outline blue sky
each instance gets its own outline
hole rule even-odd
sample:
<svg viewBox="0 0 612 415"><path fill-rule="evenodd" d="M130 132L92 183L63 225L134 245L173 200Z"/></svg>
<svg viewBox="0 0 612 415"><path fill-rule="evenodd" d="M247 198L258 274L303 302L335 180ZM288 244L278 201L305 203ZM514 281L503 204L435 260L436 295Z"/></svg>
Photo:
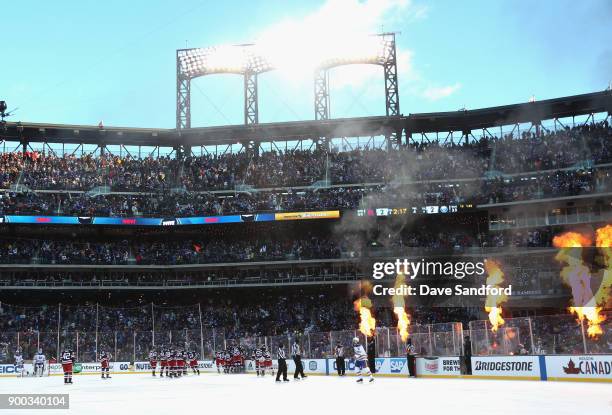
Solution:
<svg viewBox="0 0 612 415"><path fill-rule="evenodd" d="M12 120L58 123L112 125L174 128L175 121L175 49L253 42L265 35L310 30L337 19L336 33L358 30L368 34L379 30L397 31L401 111L411 113L468 109L527 101L532 95L539 99L603 90L612 79L612 4L611 0L466 1L373 0L281 1L214 1L188 0L177 2L154 0L58 1L50 2L23 0L1 4L3 42L0 51L0 98L19 108ZM384 93L381 67L361 65L334 69L331 73L331 117L378 115L384 114ZM243 119L242 78L234 75L216 75L195 80L192 90L193 126L240 124ZM260 76L260 122L313 119L312 80L291 78L275 71Z"/></svg>

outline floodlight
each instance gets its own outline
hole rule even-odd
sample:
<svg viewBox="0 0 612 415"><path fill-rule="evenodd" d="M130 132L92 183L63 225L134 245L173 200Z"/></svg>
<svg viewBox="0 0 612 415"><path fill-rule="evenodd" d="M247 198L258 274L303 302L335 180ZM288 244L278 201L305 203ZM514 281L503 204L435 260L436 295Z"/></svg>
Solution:
<svg viewBox="0 0 612 415"><path fill-rule="evenodd" d="M314 40L306 37L278 36L262 40L256 44L224 45L206 48L181 49L177 51L177 129L190 128L191 124L190 105L190 83L193 78L206 75L223 73L244 75L245 97L245 124L256 124L258 120L257 89L257 75L272 70L278 70L293 76L305 75L314 78L315 90L315 119L329 119L328 70L338 66L356 64L370 64L382 66L385 80L386 110L387 115L399 115L399 104L395 39L395 33L384 33L379 35L358 37L341 36L327 39L320 37Z"/></svg>

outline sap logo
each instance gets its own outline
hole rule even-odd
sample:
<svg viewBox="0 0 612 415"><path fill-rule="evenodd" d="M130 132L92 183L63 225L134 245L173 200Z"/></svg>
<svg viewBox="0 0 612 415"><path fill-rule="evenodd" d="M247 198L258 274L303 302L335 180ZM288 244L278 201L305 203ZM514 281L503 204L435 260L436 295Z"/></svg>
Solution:
<svg viewBox="0 0 612 415"><path fill-rule="evenodd" d="M1 365L0 368L0 373L7 374L12 374L16 373L16 370L14 366L12 365Z"/></svg>
<svg viewBox="0 0 612 415"><path fill-rule="evenodd" d="M390 369L391 373L400 373L404 367L406 363L407 362L403 359L399 358L392 358L390 361Z"/></svg>
<svg viewBox="0 0 612 415"><path fill-rule="evenodd" d="M378 372L379 372L381 368L384 363L385 358L377 358L375 361L375 371Z"/></svg>
<svg viewBox="0 0 612 415"><path fill-rule="evenodd" d="M316 371L318 366L316 361L312 360L309 363L309 370L314 371Z"/></svg>

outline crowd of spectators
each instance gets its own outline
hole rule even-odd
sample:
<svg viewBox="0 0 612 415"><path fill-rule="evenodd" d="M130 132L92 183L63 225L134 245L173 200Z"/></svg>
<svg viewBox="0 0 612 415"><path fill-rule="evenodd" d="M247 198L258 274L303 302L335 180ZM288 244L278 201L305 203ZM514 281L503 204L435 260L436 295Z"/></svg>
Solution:
<svg viewBox="0 0 612 415"><path fill-rule="evenodd" d="M500 230L489 230L486 224L486 218L478 215L448 215L443 217L428 216L418 221L403 225L398 231L394 222L384 223L376 227L353 227L356 222L349 220L336 225L319 224L315 226L302 223L286 223L282 226L274 222L257 224L252 226L240 225L241 232L236 234L236 227L228 226L207 227L203 230L176 234L152 231L141 234L121 233L100 238L94 234L83 234L77 237L66 234L48 238L45 228L18 238L0 239L0 264L47 264L66 265L89 264L112 265L170 265L302 260L351 258L402 255L409 249L420 249L426 251L460 253L468 249L550 248L554 236L564 231L564 227L535 227Z"/></svg>
<svg viewBox="0 0 612 415"><path fill-rule="evenodd" d="M483 137L476 141L443 144L438 141L423 141L398 150L386 150L367 148L345 151L304 150L270 151L256 155L250 152L231 153L173 158L169 156L138 158L128 154L120 156L108 153L101 155L56 155L52 153L3 153L0 158L0 186L6 190L17 184L34 191L47 190L93 192L102 186L117 192L167 193L172 189L190 192L230 191L243 184L258 189L285 187L310 186L322 181L336 185L410 183L434 180L480 179L491 172L512 173L552 171L569 168L583 168L612 161L612 152L607 145L612 137L612 129L606 121L556 131L524 132L518 138L512 135L501 138ZM120 207L127 211L133 207L129 200ZM83 203L77 200L76 209ZM557 180L571 180L566 177Z"/></svg>
<svg viewBox="0 0 612 415"><path fill-rule="evenodd" d="M175 241L161 240L141 242L122 240L110 242L90 242L66 240L45 240L37 239L0 241L0 262L9 264L30 263L65 265L84 264L119 265L179 265L183 264L294 260L339 258L344 250L341 242L328 238L311 237L306 239L278 240L269 239L231 240L187 240Z"/></svg>
<svg viewBox="0 0 612 415"><path fill-rule="evenodd" d="M596 164L607 163L612 160L612 151L609 144L612 137L612 133L608 122L592 124L587 124L571 128L566 128L554 131L547 131L539 135L534 132L525 132L517 139L510 136L495 142L495 151L497 156L495 160L495 169L508 173L515 173L527 171L552 170L569 167L577 163L589 160Z"/></svg>
<svg viewBox="0 0 612 415"><path fill-rule="evenodd" d="M82 216L157 216L180 217L243 213L334 209L347 210L361 208L421 206L432 205L455 205L461 203L483 204L509 202L553 197L570 196L605 192L612 190L612 168L561 170L525 176L495 177L484 180L436 183L395 184L349 187L337 187L313 190L284 190L220 194L191 192L142 194L105 194L93 195L87 194L18 192L7 191L0 195L0 214L28 214Z"/></svg>

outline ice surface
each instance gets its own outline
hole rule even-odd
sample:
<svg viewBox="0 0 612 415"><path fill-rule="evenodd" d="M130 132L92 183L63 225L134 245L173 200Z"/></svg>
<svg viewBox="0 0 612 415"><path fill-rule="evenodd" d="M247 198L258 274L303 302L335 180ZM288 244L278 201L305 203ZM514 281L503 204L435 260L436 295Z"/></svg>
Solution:
<svg viewBox="0 0 612 415"><path fill-rule="evenodd" d="M516 414L521 415L535 414L612 415L612 385L600 383L440 379L379 378L372 384L356 384L354 377L311 376L307 379L276 385L272 377L258 378L254 375L233 375L203 374L176 379L156 378L145 375L115 375L112 379L103 380L96 376L75 376L73 386L64 386L62 377L55 376L38 378L0 378L0 393L70 393L70 410L37 411L23 410L0 410L1 415L15 414L19 415L49 413L121 415L186 414L194 413L255 415L260 413L293 414L322 414L343 415L347 414L484 415Z"/></svg>

